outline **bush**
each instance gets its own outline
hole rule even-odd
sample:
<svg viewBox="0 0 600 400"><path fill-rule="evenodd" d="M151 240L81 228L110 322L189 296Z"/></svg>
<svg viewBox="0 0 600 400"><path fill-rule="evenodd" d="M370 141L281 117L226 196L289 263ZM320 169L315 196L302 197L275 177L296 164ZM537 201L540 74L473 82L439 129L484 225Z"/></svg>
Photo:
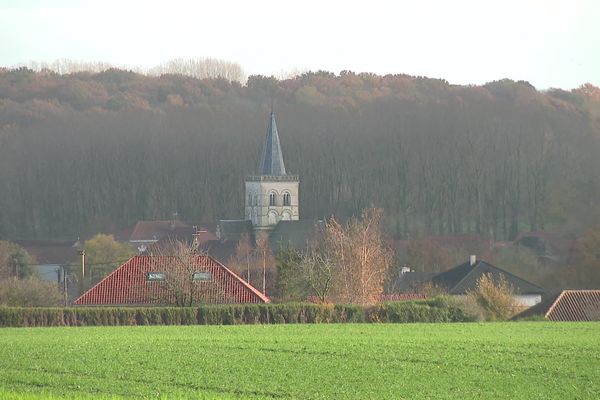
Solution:
<svg viewBox="0 0 600 400"><path fill-rule="evenodd" d="M47 282L35 277L29 277L24 279L12 278L5 279L0 281L0 305L19 307L40 307L59 306L64 302L63 295L56 283Z"/></svg>
<svg viewBox="0 0 600 400"><path fill-rule="evenodd" d="M393 302L385 303L370 307L367 311L367 321L372 322L404 323L421 322L463 322L471 320L467 314L457 307L444 305L441 300L433 300L414 302Z"/></svg>
<svg viewBox="0 0 600 400"><path fill-rule="evenodd" d="M208 325L271 324L317 323L414 322L457 322L473 320L459 308L445 304L440 299L414 302L391 302L368 307L357 305L342 305L299 303L275 304L241 304L207 305L196 307L163 307L59 308L24 308L0 307L0 326L59 326L144 325L191 325L195 324Z"/></svg>
<svg viewBox="0 0 600 400"><path fill-rule="evenodd" d="M486 314L482 308L473 297L469 296L445 296L440 298L440 300L444 306L452 310L456 310L462 314L466 321L484 321L486 318Z"/></svg>
<svg viewBox="0 0 600 400"><path fill-rule="evenodd" d="M493 321L501 321L508 320L514 314L515 308L514 293L512 288L502 274L495 281L490 274L484 274L478 279L476 289L466 295L479 305L483 311L486 320Z"/></svg>

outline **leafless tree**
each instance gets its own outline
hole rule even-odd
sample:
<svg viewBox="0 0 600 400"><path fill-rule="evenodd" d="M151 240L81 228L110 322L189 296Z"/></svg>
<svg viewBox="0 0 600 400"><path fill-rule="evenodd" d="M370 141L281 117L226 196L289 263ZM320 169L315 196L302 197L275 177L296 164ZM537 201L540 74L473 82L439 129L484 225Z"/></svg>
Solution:
<svg viewBox="0 0 600 400"><path fill-rule="evenodd" d="M224 79L230 81L242 82L246 79L242 68L239 64L222 60L211 58L189 59L177 58L152 68L148 71L148 75L179 74L201 79Z"/></svg>
<svg viewBox="0 0 600 400"><path fill-rule="evenodd" d="M303 255L301 259L299 267L305 280L318 299L320 303L326 303L332 287L335 271L335 262L330 256L327 249L315 243L311 245Z"/></svg>
<svg viewBox="0 0 600 400"><path fill-rule="evenodd" d="M246 281L250 284L251 274L251 267L253 267L254 261L254 249L251 243L248 233L244 233L238 242L235 247L234 253L229 260L229 264L236 272L240 273L245 270L246 274Z"/></svg>
<svg viewBox="0 0 600 400"><path fill-rule="evenodd" d="M269 244L268 237L265 235L260 235L256 242L256 246L255 251L257 261L262 269L262 293L265 294L266 293L267 269L272 269L275 264L275 260Z"/></svg>
<svg viewBox="0 0 600 400"><path fill-rule="evenodd" d="M158 247L155 252L161 263L165 263L161 266L164 273L164 281L165 289L163 298L157 299L181 307L193 305L206 302L210 296L214 296L214 290L219 290L218 286L209 282L203 282L206 272L201 270L199 266L199 258L207 255L198 250L194 245L180 240L171 239L163 245ZM212 284L210 293L205 283Z"/></svg>
<svg viewBox="0 0 600 400"><path fill-rule="evenodd" d="M376 302L382 293L386 274L392 262L392 253L385 243L381 226L383 214L382 209L368 208L363 211L361 218L352 217L346 224L341 224L333 218L327 224L325 241L328 253L335 266L335 272L332 290L335 301L352 303L367 304Z"/></svg>

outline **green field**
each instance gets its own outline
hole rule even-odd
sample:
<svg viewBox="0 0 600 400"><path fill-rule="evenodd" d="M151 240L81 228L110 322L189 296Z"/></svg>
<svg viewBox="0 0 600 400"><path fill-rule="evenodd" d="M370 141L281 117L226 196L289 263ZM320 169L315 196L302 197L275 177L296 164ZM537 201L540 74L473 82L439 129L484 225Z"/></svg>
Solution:
<svg viewBox="0 0 600 400"><path fill-rule="evenodd" d="M295 398L318 399L418 398L595 399L600 398L600 323L574 323L523 322L519 323L457 324L358 324L215 326L40 328L0 328L0 399L77 398Z"/></svg>

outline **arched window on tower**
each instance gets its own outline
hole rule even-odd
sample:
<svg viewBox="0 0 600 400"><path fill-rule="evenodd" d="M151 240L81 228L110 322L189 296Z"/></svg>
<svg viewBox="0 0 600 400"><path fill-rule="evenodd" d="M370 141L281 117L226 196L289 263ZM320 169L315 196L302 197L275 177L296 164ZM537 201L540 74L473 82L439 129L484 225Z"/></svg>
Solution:
<svg viewBox="0 0 600 400"><path fill-rule="evenodd" d="M276 193L272 192L269 195L269 206L275 206L276 204Z"/></svg>
<svg viewBox="0 0 600 400"><path fill-rule="evenodd" d="M286 206L291 206L291 197L290 193L284 193L283 198L283 205Z"/></svg>

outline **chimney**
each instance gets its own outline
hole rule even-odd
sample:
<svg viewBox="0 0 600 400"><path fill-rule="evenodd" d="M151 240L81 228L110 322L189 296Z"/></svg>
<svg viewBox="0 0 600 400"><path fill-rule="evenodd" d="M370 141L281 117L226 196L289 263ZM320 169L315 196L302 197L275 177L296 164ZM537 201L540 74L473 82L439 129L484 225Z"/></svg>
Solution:
<svg viewBox="0 0 600 400"><path fill-rule="evenodd" d="M474 266L476 264L477 260L477 259L476 255L470 255L469 261L470 265L470 266Z"/></svg>
<svg viewBox="0 0 600 400"><path fill-rule="evenodd" d="M176 222L176 221L178 218L178 214L177 212L173 212L172 217L172 219L170 223L170 230L173 231L175 230Z"/></svg>

